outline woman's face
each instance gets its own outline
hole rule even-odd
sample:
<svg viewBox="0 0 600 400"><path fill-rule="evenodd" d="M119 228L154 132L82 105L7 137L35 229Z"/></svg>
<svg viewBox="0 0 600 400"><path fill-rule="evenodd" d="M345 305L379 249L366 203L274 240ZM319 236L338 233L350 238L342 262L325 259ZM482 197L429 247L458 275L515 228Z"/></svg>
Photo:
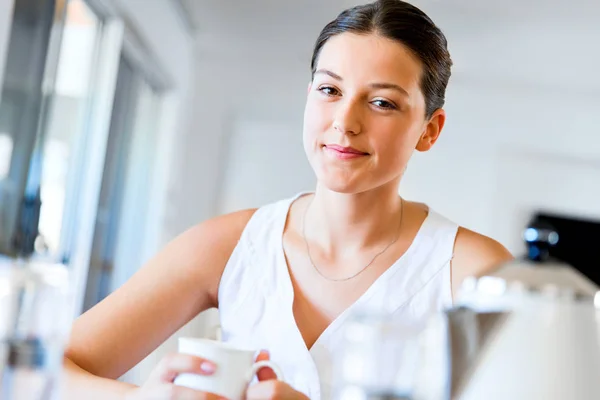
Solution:
<svg viewBox="0 0 600 400"><path fill-rule="evenodd" d="M445 117L443 110L438 110L431 118L425 119L425 100L420 88L421 64L403 44L373 34L365 35L345 33L333 37L322 47L313 81L309 87L304 119L304 131L303 136L305 151L320 183L333 191L345 193L359 193L394 182L397 184L414 149L426 151L433 145L443 125Z"/></svg>

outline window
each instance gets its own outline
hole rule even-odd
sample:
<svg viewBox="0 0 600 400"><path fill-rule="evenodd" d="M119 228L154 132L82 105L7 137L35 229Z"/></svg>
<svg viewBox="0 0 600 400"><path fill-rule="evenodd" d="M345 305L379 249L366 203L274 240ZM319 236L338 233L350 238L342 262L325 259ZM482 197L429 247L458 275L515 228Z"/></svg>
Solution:
<svg viewBox="0 0 600 400"><path fill-rule="evenodd" d="M81 147L87 136L86 125L93 96L92 80L95 74L95 63L98 53L98 46L102 32L102 22L82 0L72 0L68 2L62 35L55 82L51 93L43 136L40 183L39 181L41 204L39 222L39 231L35 250L39 253L52 256L65 254L65 246L63 242L67 236L63 231L64 209L69 189L77 190L76 185L68 183L77 179L78 160L75 156L76 150Z"/></svg>
<svg viewBox="0 0 600 400"><path fill-rule="evenodd" d="M14 5L14 17L11 24L0 106L0 133L2 137L0 144L1 161L0 170L0 254L15 254L17 247L32 248L36 233L26 228L26 223L37 220L36 204L40 204L35 195L29 198L25 196L26 186L30 177L29 173L32 164L36 166L36 145L40 143L38 129L46 99L43 90L51 74L46 64L50 65L55 57L57 31L53 27L60 26L64 15L64 7L44 0L32 0L28 1L16 1ZM27 225L30 229L33 224Z"/></svg>
<svg viewBox="0 0 600 400"><path fill-rule="evenodd" d="M144 232L149 193L156 140L155 131L160 102L158 94L136 70L127 58L123 57L120 62L114 102L99 200L84 302L84 310L92 307L129 278L139 263L138 256L141 250L140 232Z"/></svg>
<svg viewBox="0 0 600 400"><path fill-rule="evenodd" d="M87 307L93 305L131 275L139 262L139 249L144 240L143 226L147 216L147 202L139 201L149 195L156 140L155 130L161 114L162 96L166 81L139 37L105 0L75 0L63 1L27 0L15 2L7 50L4 79L0 83L2 91L0 99L0 256L41 258L65 263L71 268L76 292L76 314L84 298Z"/></svg>

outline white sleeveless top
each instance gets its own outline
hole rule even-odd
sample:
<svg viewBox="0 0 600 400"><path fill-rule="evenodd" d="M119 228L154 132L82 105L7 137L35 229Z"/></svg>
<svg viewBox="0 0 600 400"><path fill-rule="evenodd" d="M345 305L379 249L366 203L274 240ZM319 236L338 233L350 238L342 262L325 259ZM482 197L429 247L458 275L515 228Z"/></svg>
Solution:
<svg viewBox="0 0 600 400"><path fill-rule="evenodd" d="M331 399L331 378L332 356L346 320L353 311L365 307L382 311L411 325L422 326L432 314L452 304L450 260L451 262L458 225L430 210L413 242L405 254L378 278L361 297L330 324L309 351L296 324L292 309L294 297L292 284L283 249L283 232L290 206L300 195L259 208L248 223L223 272L218 294L222 340L237 346L254 350L267 349L273 361L282 369L285 381L297 390L303 392L312 400Z"/></svg>

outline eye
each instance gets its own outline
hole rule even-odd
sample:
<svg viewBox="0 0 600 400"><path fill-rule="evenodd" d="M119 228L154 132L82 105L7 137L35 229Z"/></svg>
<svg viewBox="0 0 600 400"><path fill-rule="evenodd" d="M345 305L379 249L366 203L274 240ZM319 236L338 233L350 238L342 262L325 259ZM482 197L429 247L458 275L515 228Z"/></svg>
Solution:
<svg viewBox="0 0 600 400"><path fill-rule="evenodd" d="M339 95L339 91L333 87L329 86L321 86L323 87L319 87L318 90L319 91L323 93L327 96L335 96Z"/></svg>
<svg viewBox="0 0 600 400"><path fill-rule="evenodd" d="M397 109L397 106L394 104L388 101L380 99L376 99L378 100L375 100L371 103L373 104L380 108L392 110Z"/></svg>

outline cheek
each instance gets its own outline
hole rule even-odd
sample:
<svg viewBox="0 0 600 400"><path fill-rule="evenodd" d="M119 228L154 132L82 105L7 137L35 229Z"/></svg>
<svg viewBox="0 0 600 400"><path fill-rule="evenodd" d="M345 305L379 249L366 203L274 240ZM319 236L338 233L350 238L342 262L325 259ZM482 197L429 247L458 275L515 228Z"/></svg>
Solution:
<svg viewBox="0 0 600 400"><path fill-rule="evenodd" d="M415 148L419 136L418 132L414 130L414 127L406 126L406 124L393 124L389 126L381 126L379 130L380 135L372 142L379 159L389 165L401 165L407 162Z"/></svg>
<svg viewBox="0 0 600 400"><path fill-rule="evenodd" d="M314 128L315 122L315 117L314 113L311 108L309 103L307 103L305 109L303 125L303 145L305 152L309 159L311 158L312 149L314 148L315 136L316 129Z"/></svg>
<svg viewBox="0 0 600 400"><path fill-rule="evenodd" d="M329 124L327 114L327 107L325 107L317 101L309 98L306 104L304 118L304 127L303 134L305 146L309 146L321 138L328 128Z"/></svg>
<svg viewBox="0 0 600 400"><path fill-rule="evenodd" d="M399 139L399 135L390 135L391 137L386 138L379 141L376 151L379 159L387 164L395 164L400 161L401 157L404 152L404 143Z"/></svg>

